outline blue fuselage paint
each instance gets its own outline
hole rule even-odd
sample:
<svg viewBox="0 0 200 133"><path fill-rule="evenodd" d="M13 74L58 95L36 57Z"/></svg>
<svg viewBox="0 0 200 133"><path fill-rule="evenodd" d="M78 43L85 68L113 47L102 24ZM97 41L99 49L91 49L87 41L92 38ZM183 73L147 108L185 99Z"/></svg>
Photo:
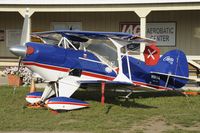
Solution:
<svg viewBox="0 0 200 133"><path fill-rule="evenodd" d="M34 54L28 55L27 54L23 61L37 62L38 63L55 66L59 67L63 67L71 69L81 69L81 70L95 73L109 76L114 77L116 77L116 74L114 70L107 72L106 73L106 69L108 66L102 63L101 62L93 53L87 51L70 49L71 48L66 49L59 47L55 45L47 45L35 43L31 42L32 43L27 43L27 46L30 46L34 48L35 50Z"/></svg>

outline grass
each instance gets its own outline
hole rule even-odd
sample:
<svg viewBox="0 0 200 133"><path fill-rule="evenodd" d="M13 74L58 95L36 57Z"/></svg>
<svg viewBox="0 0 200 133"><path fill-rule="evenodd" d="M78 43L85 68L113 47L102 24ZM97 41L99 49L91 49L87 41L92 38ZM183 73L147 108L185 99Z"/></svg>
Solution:
<svg viewBox="0 0 200 133"><path fill-rule="evenodd" d="M106 103L103 107L100 102L100 92L82 91L77 91L73 97L87 101L90 105L90 108L83 109L74 111L63 112L56 115L47 109L34 109L24 108L25 103L26 105L25 96L28 92L28 88L24 88L22 87L15 90L11 87L2 86L0 89L0 131L63 131L86 132L93 132L97 133L106 132L110 133L133 132L144 132L147 130L153 130L157 128L162 129L161 131L168 133L179 132L196 132L200 131L200 108L200 96L190 97L186 97L178 95L174 95L174 93L142 93L133 95L134 99L126 101L117 97L122 94L111 92L106 92Z"/></svg>

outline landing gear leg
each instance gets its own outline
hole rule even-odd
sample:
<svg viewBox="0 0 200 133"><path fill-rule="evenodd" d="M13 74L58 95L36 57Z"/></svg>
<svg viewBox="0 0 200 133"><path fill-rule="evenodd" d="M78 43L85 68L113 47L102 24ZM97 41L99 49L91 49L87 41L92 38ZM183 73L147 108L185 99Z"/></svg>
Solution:
<svg viewBox="0 0 200 133"><path fill-rule="evenodd" d="M45 88L45 89L42 95L41 100L43 102L49 98L50 97L56 94L55 90L54 86L55 88L55 84L53 83L49 83Z"/></svg>
<svg viewBox="0 0 200 133"><path fill-rule="evenodd" d="M36 108L45 107L46 105L45 101L52 96L56 94L58 95L59 94L55 92L57 92L57 84L54 82L50 82L52 83L48 83L48 84L45 88L43 93L42 94L41 98L37 100L39 101L36 102L27 104L26 107L31 108Z"/></svg>
<svg viewBox="0 0 200 133"><path fill-rule="evenodd" d="M132 89L131 92L128 93L125 97L125 99L129 99L129 96L133 94L133 93Z"/></svg>
<svg viewBox="0 0 200 133"><path fill-rule="evenodd" d="M125 101L129 101L130 97L133 93L133 90L129 90L131 91L125 96L119 96L120 99L125 99Z"/></svg>

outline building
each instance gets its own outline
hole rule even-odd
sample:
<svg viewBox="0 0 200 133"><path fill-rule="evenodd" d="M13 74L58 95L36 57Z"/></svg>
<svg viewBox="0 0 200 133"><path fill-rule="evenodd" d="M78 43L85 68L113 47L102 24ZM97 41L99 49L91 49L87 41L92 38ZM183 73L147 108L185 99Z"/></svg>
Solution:
<svg viewBox="0 0 200 133"><path fill-rule="evenodd" d="M68 0L70 1L62 0L42 0L44 1L36 0L0 0L0 59L4 61L15 57L8 51L8 47L19 43L20 35L24 16L27 10L31 21L29 25L31 32L40 31L45 31L57 29L74 29L98 31L125 31L137 33L140 28L140 34L143 38L145 36L155 38L159 41L159 45L162 53L163 53L171 49L175 49L177 48L183 50L187 55L188 59L192 61L196 60L200 60L200 0L125 0L112 0L108 1L96 0ZM143 44L140 49L143 50Z"/></svg>

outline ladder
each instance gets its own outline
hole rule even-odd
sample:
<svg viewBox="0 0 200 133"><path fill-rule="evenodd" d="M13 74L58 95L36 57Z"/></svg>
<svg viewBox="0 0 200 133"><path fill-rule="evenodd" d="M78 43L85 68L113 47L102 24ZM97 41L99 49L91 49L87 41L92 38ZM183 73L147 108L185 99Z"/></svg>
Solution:
<svg viewBox="0 0 200 133"><path fill-rule="evenodd" d="M197 74L194 76L190 76L190 79L192 79L196 81L196 82L200 82L200 64L192 60L188 60L188 62L192 67L196 69L195 71L189 71L192 73L196 72L195 73Z"/></svg>

